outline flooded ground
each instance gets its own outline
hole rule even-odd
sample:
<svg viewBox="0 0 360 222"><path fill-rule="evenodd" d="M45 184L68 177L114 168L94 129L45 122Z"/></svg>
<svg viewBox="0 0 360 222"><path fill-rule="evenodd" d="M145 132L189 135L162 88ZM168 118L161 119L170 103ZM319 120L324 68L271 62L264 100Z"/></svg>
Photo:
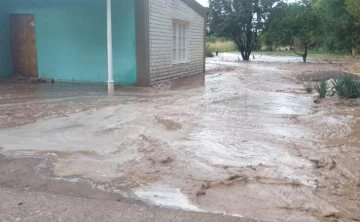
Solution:
<svg viewBox="0 0 360 222"><path fill-rule="evenodd" d="M114 97L108 98L102 86L93 86L58 84L52 85L33 85L1 83L0 88L0 152L15 158L42 158L38 177L67 181L86 181L95 187L116 192L128 197L158 206L219 213L241 217L247 217L273 221L360 221L360 103L356 101L343 101L333 98L323 100L320 104L314 103L314 95L306 94L301 76L329 72L347 71L347 64L333 64L315 60L308 64L297 63L298 56L290 63L278 62L279 58L254 62L236 62L236 55L226 54L227 58L217 57L207 61L207 75L175 81L165 89L161 87L146 89L119 88ZM42 174L40 169L51 169L51 174Z"/></svg>

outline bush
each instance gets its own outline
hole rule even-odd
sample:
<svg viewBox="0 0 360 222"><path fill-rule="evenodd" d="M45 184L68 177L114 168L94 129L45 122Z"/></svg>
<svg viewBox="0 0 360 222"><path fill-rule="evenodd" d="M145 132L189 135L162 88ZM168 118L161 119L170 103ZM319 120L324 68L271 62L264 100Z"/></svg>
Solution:
<svg viewBox="0 0 360 222"><path fill-rule="evenodd" d="M206 57L214 57L213 51L208 47L206 47L206 51L205 54L206 52Z"/></svg>
<svg viewBox="0 0 360 222"><path fill-rule="evenodd" d="M322 81L318 84L316 84L315 83L314 88L318 93L320 98L325 98L328 93L328 85L326 81L324 80Z"/></svg>
<svg viewBox="0 0 360 222"><path fill-rule="evenodd" d="M342 76L332 82L333 86L333 90L334 94L338 95L339 97L347 99L358 98L360 97L360 86L359 82L355 81L352 76Z"/></svg>

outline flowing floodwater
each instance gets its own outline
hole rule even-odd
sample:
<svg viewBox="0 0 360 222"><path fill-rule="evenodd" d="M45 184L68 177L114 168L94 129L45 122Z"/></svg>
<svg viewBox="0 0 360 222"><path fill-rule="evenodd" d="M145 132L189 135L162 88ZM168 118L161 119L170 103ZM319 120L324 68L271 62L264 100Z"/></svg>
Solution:
<svg viewBox="0 0 360 222"><path fill-rule="evenodd" d="M52 160L54 178L79 178L115 188L133 197L155 205L197 211L208 211L268 220L291 221L330 221L334 219L352 220L360 219L360 188L357 179L360 175L359 125L360 109L356 106L336 105L336 100L327 100L321 105L314 104L312 95L305 94L302 84L296 84L294 69L300 67L299 63L291 66L262 64L226 63L214 59L209 62L211 75L193 78L174 83L172 89L164 91L120 89L114 97L109 98L101 92L101 87L79 86L77 90L68 85L42 86L33 86L27 91L21 91L28 86L21 85L14 91L2 90L0 142L3 151L16 157L31 156L46 156ZM314 67L301 65L301 69L313 69Z"/></svg>

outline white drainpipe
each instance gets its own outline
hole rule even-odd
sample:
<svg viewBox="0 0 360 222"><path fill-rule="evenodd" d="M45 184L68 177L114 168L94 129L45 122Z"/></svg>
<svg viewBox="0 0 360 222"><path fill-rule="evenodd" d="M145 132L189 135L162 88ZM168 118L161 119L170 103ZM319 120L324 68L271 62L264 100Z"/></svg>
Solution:
<svg viewBox="0 0 360 222"><path fill-rule="evenodd" d="M110 95L114 94L114 87L113 68L113 61L112 34L112 24L111 5L111 0L106 0L107 12L107 41L108 61L108 82L107 80L108 86L108 92Z"/></svg>

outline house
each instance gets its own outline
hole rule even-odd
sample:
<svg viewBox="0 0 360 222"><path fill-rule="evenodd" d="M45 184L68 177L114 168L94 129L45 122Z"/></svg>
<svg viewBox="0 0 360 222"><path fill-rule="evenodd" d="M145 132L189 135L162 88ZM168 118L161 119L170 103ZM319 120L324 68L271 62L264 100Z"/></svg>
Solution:
<svg viewBox="0 0 360 222"><path fill-rule="evenodd" d="M27 76L52 79L56 82L96 83L108 83L110 92L115 84L148 86L155 82L175 78L203 73L205 68L205 32L206 10L194 0L1 0L0 7L0 78L10 77L15 74Z"/></svg>

